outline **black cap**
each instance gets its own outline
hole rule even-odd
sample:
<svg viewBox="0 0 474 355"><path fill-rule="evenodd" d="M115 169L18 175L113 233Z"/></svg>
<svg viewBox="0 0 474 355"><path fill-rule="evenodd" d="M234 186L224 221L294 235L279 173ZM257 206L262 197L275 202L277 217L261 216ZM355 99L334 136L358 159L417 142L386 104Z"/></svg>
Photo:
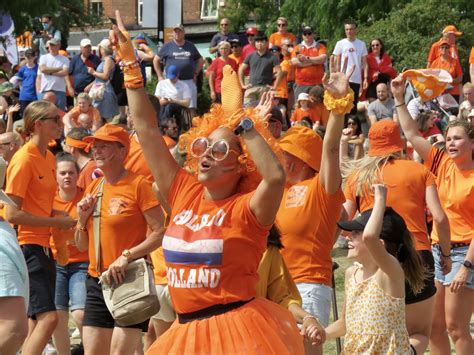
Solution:
<svg viewBox="0 0 474 355"><path fill-rule="evenodd" d="M403 236L407 229L405 222L401 216L395 211L391 207L387 207L384 214L382 229L380 236L380 239L397 244L403 244ZM346 231L363 231L372 213L372 209L363 212L360 216L353 220L349 221L338 221L337 224L340 228Z"/></svg>
<svg viewBox="0 0 474 355"><path fill-rule="evenodd" d="M255 36L255 41L268 41L268 38L264 33L260 32Z"/></svg>

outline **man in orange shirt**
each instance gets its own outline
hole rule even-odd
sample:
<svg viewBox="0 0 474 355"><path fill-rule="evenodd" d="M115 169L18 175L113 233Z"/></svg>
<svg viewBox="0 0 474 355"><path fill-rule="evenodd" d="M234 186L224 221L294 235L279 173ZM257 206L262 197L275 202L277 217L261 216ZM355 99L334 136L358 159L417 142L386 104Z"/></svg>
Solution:
<svg viewBox="0 0 474 355"><path fill-rule="evenodd" d="M279 17L277 20L277 32L271 34L269 40L269 46L271 47L276 46L281 47L284 39L290 39L291 43L295 44L296 46L296 38L292 33L288 32L287 33L288 22L286 18L284 17Z"/></svg>
<svg viewBox="0 0 474 355"><path fill-rule="evenodd" d="M303 92L308 93L312 86L319 84L322 84L322 80L324 73L324 64L327 58L327 50L325 45L315 41L313 29L307 25L303 30L303 40L292 53L292 64L296 67L295 72L296 86L294 96L296 97Z"/></svg>
<svg viewBox="0 0 474 355"><path fill-rule="evenodd" d="M458 31L454 25L448 25L443 29L442 34L442 38L436 42L432 44L428 57L427 67L429 68L434 60L438 58L441 54L441 49L440 49L442 41L446 41L450 44L449 53L458 63L459 61L458 49L456 45L456 38L460 36L464 33Z"/></svg>

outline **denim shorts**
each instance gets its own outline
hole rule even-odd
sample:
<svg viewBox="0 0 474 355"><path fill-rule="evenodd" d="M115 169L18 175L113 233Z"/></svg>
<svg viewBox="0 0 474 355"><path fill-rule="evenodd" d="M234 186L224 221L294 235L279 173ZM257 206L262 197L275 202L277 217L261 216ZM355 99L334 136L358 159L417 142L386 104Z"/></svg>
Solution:
<svg viewBox="0 0 474 355"><path fill-rule="evenodd" d="M317 317L321 324L325 327L327 327L329 323L329 317L331 308L332 294L332 289L328 286L322 284L314 283L297 283L296 285L300 293L302 300L302 307L304 310Z"/></svg>
<svg viewBox="0 0 474 355"><path fill-rule="evenodd" d="M451 249L451 253L452 267L451 272L444 276L442 273L440 258L441 260L441 252L439 247L435 245L432 249L435 262L435 280L446 286L451 284L455 276L461 267L466 257L469 245L458 247ZM474 270L470 270L466 283L465 287L470 289L474 289Z"/></svg>
<svg viewBox="0 0 474 355"><path fill-rule="evenodd" d="M0 224L0 297L23 297L25 301L25 304L28 308L29 296L29 283L27 266L20 247L18 243L15 231L7 222L2 221Z"/></svg>
<svg viewBox="0 0 474 355"><path fill-rule="evenodd" d="M86 298L86 288L85 281L87 276L88 262L78 262L76 263L71 263L65 266L56 265L56 282L55 303L58 310L70 310L72 311L80 309L84 309Z"/></svg>

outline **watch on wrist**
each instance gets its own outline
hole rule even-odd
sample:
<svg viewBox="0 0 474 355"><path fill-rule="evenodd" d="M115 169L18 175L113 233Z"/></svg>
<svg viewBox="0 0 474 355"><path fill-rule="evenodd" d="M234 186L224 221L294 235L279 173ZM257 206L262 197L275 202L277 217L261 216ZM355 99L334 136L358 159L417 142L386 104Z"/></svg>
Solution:
<svg viewBox="0 0 474 355"><path fill-rule="evenodd" d="M464 260L463 265L465 267L471 270L473 270L474 268L474 264L467 260Z"/></svg>
<svg viewBox="0 0 474 355"><path fill-rule="evenodd" d="M239 135L243 132L245 131L245 132L250 130L253 129L254 125L253 121L249 118L244 118L237 127L234 131L234 134Z"/></svg>
<svg viewBox="0 0 474 355"><path fill-rule="evenodd" d="M131 251L129 249L125 249L124 251L123 249L122 256L123 256L128 260L126 261L130 261L132 257Z"/></svg>

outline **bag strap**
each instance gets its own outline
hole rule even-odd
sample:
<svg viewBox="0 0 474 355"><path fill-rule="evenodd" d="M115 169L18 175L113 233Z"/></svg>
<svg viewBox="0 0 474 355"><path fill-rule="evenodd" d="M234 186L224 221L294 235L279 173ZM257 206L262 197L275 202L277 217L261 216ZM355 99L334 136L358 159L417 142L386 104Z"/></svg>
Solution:
<svg viewBox="0 0 474 355"><path fill-rule="evenodd" d="M96 271L100 276L100 226L101 208L103 192L103 186L105 182L105 178L102 178L98 185L98 188L96 196L97 198L93 213L93 231L95 247L96 263Z"/></svg>

